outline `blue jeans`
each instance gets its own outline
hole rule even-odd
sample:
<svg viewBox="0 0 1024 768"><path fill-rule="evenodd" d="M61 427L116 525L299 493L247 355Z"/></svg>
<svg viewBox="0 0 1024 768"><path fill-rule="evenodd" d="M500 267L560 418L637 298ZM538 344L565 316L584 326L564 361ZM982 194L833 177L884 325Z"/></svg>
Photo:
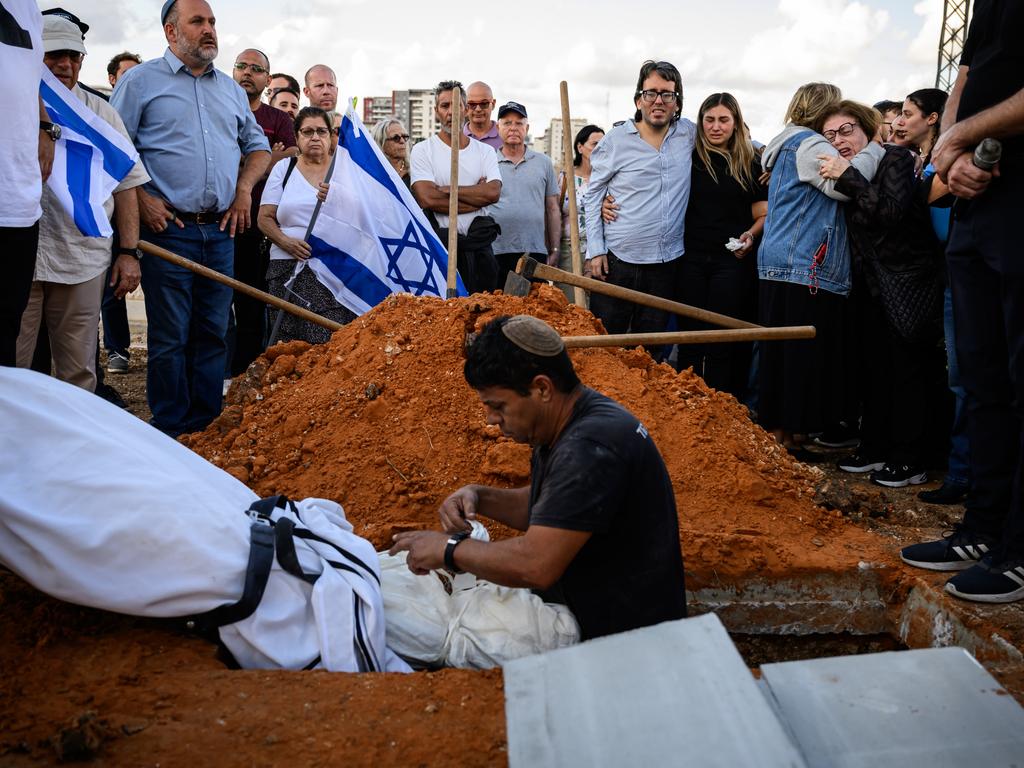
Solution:
<svg viewBox="0 0 1024 768"><path fill-rule="evenodd" d="M225 335L232 296L232 288L150 255L142 260L142 285L145 296L148 352L147 396L152 416L151 425L172 436L202 430L220 413L226 353ZM226 232L219 232L217 224L187 224L183 230L172 224L162 233L155 233L142 225L141 238L230 277L233 273L234 244Z"/></svg>
<svg viewBox="0 0 1024 768"><path fill-rule="evenodd" d="M955 407L950 439L950 450L945 483L967 486L970 478L969 465L969 443L967 433L967 394L961 383L956 351L952 296L951 290L948 285L945 290L944 311L944 331L946 351L949 389L955 395Z"/></svg>

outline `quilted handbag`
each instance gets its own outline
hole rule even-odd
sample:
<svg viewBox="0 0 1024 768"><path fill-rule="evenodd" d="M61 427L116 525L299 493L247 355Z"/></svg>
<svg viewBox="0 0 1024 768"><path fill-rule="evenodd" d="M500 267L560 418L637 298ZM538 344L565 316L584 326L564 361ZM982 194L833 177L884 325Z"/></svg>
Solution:
<svg viewBox="0 0 1024 768"><path fill-rule="evenodd" d="M904 340L910 342L929 341L938 337L942 317L944 294L944 281L942 271L931 265L914 267L904 270L895 269L879 261L871 260L871 264L876 277L882 303L887 320L894 332Z"/></svg>

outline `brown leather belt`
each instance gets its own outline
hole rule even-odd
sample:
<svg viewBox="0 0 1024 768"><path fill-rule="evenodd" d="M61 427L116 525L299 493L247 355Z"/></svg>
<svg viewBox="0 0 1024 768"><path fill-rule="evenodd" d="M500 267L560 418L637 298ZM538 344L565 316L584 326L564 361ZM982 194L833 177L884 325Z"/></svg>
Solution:
<svg viewBox="0 0 1024 768"><path fill-rule="evenodd" d="M186 223L204 224L219 223L227 211L211 211L187 212L175 211L176 217Z"/></svg>

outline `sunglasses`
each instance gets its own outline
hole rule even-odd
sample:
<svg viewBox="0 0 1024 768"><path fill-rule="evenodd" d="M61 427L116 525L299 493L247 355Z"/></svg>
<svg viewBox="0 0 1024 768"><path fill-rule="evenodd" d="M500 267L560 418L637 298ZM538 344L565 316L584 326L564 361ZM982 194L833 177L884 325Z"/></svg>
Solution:
<svg viewBox="0 0 1024 768"><path fill-rule="evenodd" d="M389 136L385 139L388 141L400 142L407 142L410 138L410 134L397 134L393 136Z"/></svg>
<svg viewBox="0 0 1024 768"><path fill-rule="evenodd" d="M485 110L491 108L491 101L482 101L478 102L468 101L467 104L467 109L472 110Z"/></svg>
<svg viewBox="0 0 1024 768"><path fill-rule="evenodd" d="M243 62L236 62L234 65L234 69L241 72L248 70L256 74L268 73L268 69L258 64L251 64Z"/></svg>
<svg viewBox="0 0 1024 768"><path fill-rule="evenodd" d="M43 55L48 59L59 60L66 56L73 63L79 63L83 60L84 54L78 51L68 50L59 50L55 51L47 52Z"/></svg>

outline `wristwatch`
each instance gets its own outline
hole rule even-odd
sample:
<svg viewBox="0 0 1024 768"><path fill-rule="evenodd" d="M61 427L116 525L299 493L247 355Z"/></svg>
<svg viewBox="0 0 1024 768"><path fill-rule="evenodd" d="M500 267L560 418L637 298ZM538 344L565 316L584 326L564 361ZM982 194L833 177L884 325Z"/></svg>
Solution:
<svg viewBox="0 0 1024 768"><path fill-rule="evenodd" d="M460 532L449 535L444 554L444 561L446 569L455 574L460 574L464 572L456 566L454 562L454 551L457 545L471 536L469 532Z"/></svg>
<svg viewBox="0 0 1024 768"><path fill-rule="evenodd" d="M52 122L40 121L39 125L40 131L46 133L55 143L61 136L61 130L60 126Z"/></svg>
<svg viewBox="0 0 1024 768"><path fill-rule="evenodd" d="M133 257L137 260L141 260L143 254L141 250L137 247L133 248L127 247L119 247L117 250L118 255L128 255Z"/></svg>

